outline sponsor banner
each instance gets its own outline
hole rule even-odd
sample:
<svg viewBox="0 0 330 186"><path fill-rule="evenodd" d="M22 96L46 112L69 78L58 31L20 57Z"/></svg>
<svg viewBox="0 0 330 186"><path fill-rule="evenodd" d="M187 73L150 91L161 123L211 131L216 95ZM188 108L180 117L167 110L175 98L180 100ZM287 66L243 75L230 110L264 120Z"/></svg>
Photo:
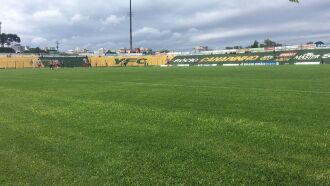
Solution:
<svg viewBox="0 0 330 186"><path fill-rule="evenodd" d="M287 57L278 57L276 60L276 61L281 62L288 62L293 58Z"/></svg>
<svg viewBox="0 0 330 186"><path fill-rule="evenodd" d="M322 63L318 62L296 62L295 65L319 65Z"/></svg>
<svg viewBox="0 0 330 186"><path fill-rule="evenodd" d="M329 59L330 57L330 53L326 54L325 54L321 57L324 59Z"/></svg>
<svg viewBox="0 0 330 186"><path fill-rule="evenodd" d="M219 65L216 64L198 64L199 67L215 67Z"/></svg>
<svg viewBox="0 0 330 186"><path fill-rule="evenodd" d="M144 58L115 58L115 63L116 65L123 64L133 63L140 64L146 64L148 61L148 59Z"/></svg>
<svg viewBox="0 0 330 186"><path fill-rule="evenodd" d="M297 55L297 52L284 52L286 53L282 53L278 56L281 57L293 57Z"/></svg>
<svg viewBox="0 0 330 186"><path fill-rule="evenodd" d="M274 60L275 57L271 55L267 55L269 56L264 56L259 59L262 61L269 61Z"/></svg>
<svg viewBox="0 0 330 186"><path fill-rule="evenodd" d="M123 57L117 56L93 56L89 58L89 60L90 64L94 67L118 67L123 66L121 67L128 66L138 66L142 67L149 66L157 66L169 64L173 56L160 55L158 56L121 56Z"/></svg>
<svg viewBox="0 0 330 186"><path fill-rule="evenodd" d="M208 56L202 56L190 57L188 56L184 58L182 57L173 59L172 62L172 64L195 64L200 63L198 64L209 63L216 63L235 62L256 61L259 60L260 56L252 55L243 56L235 55L210 55ZM268 57L269 60L272 58Z"/></svg>
<svg viewBox="0 0 330 186"><path fill-rule="evenodd" d="M283 52L285 53L281 53L276 59L276 61L284 63L282 62L288 62L292 59L294 59L292 58L298 54L297 52Z"/></svg>
<svg viewBox="0 0 330 186"><path fill-rule="evenodd" d="M223 64L223 66L227 67L231 67L240 66L240 64Z"/></svg>
<svg viewBox="0 0 330 186"><path fill-rule="evenodd" d="M196 57L191 57L193 58L186 57L188 58L178 58L173 60L172 63L176 64L177 63L190 63L194 64L195 63L199 63L200 59Z"/></svg>
<svg viewBox="0 0 330 186"><path fill-rule="evenodd" d="M326 62L330 61L330 49L319 49L317 50L305 50L281 52L275 52L277 53L271 52L250 53L242 54L220 54L206 55L178 56L171 60L171 64L175 65L178 64L188 64L192 65L205 64L239 64L243 63L256 65L253 63L259 62L260 65L266 65L262 63L269 62L278 62L282 64L288 63L293 64L296 62L300 62L304 61L308 62L312 61L319 62L322 60Z"/></svg>
<svg viewBox="0 0 330 186"><path fill-rule="evenodd" d="M242 63L241 66L272 66L279 65L279 63L277 62L254 62L252 63Z"/></svg>
<svg viewBox="0 0 330 186"><path fill-rule="evenodd" d="M259 59L261 57L257 56L221 56L217 57L206 57L201 59L200 63L210 63L214 62L218 63L225 62L240 62L251 61L255 61Z"/></svg>
<svg viewBox="0 0 330 186"><path fill-rule="evenodd" d="M190 65L188 64L178 64L177 67L190 67Z"/></svg>
<svg viewBox="0 0 330 186"><path fill-rule="evenodd" d="M312 52L304 54L303 55L299 55L294 58L296 60L304 60L302 61L307 60L316 60L320 58L322 56L318 54L315 54Z"/></svg>

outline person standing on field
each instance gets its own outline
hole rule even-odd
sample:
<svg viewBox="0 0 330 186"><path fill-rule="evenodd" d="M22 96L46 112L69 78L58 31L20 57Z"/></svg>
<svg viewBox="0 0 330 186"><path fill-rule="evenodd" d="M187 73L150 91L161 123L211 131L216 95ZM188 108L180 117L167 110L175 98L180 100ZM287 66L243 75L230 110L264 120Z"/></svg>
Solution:
<svg viewBox="0 0 330 186"><path fill-rule="evenodd" d="M54 68L54 62L52 60L50 64L50 69L53 70Z"/></svg>
<svg viewBox="0 0 330 186"><path fill-rule="evenodd" d="M170 59L168 55L166 58L166 65L170 65Z"/></svg>

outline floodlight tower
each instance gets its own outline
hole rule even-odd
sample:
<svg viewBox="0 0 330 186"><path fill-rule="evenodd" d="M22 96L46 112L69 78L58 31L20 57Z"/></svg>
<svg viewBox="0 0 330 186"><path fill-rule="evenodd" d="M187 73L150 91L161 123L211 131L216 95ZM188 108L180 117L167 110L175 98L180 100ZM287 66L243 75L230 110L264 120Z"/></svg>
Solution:
<svg viewBox="0 0 330 186"><path fill-rule="evenodd" d="M55 45L56 43L56 47L58 53L59 51L59 45L60 45L59 41L56 41Z"/></svg>
<svg viewBox="0 0 330 186"><path fill-rule="evenodd" d="M132 1L130 0L130 10L129 14L130 18L130 50L132 53L133 49L133 44L132 29Z"/></svg>

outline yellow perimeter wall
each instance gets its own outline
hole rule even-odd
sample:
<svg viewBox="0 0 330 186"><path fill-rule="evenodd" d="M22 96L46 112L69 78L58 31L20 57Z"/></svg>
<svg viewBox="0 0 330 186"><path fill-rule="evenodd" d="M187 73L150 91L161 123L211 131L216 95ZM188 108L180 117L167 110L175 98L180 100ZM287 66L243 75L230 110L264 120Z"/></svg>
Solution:
<svg viewBox="0 0 330 186"><path fill-rule="evenodd" d="M125 66L124 63L127 66L156 66L165 65L169 59L170 60L175 56L171 56L161 55L159 56L129 56L125 57L117 56L97 56L89 57L89 61L92 66L95 67L116 67Z"/></svg>
<svg viewBox="0 0 330 186"><path fill-rule="evenodd" d="M170 60L175 56L171 56L161 55L159 56L129 56L125 57L121 56L95 56L89 57L89 63L94 67L116 67L125 66L156 66L165 65L169 59ZM40 59L36 56L14 56L8 57L4 56L0 56L0 68L33 68L38 67L38 61Z"/></svg>
<svg viewBox="0 0 330 186"><path fill-rule="evenodd" d="M0 56L0 68L29 68L36 67L36 63L38 62L38 57L32 56L15 56L9 57L3 56L5 57Z"/></svg>

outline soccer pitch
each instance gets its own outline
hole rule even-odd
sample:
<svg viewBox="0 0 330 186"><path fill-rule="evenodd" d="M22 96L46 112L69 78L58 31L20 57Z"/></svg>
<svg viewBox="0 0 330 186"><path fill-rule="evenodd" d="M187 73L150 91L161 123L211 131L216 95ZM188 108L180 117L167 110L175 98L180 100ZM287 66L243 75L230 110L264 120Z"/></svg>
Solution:
<svg viewBox="0 0 330 186"><path fill-rule="evenodd" d="M169 185L225 185L250 184L265 185L330 185L330 65L314 66L245 67L211 68L118 68L38 70L0 70L0 185Z"/></svg>

